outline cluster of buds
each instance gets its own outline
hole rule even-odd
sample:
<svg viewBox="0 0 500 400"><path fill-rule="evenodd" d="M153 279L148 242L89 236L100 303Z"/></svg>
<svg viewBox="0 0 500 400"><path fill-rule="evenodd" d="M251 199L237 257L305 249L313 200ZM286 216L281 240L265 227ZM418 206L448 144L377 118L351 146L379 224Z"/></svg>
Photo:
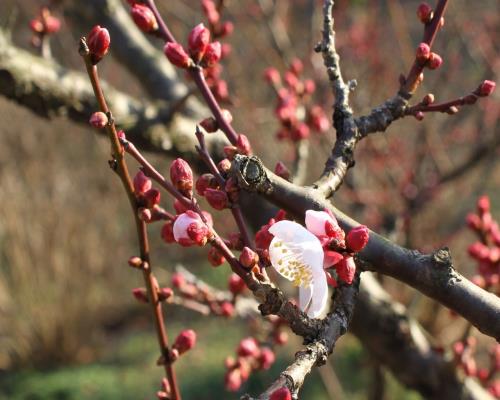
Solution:
<svg viewBox="0 0 500 400"><path fill-rule="evenodd" d="M221 39L231 35L234 30L234 26L232 22L228 21L222 21L220 10L213 0L202 0L202 10L208 22L208 28L211 34L214 39ZM219 62L203 70L208 85L215 97L220 102L230 102L229 94L227 82L221 78L222 70L223 68ZM231 46L227 43L223 43L221 46L221 59L227 58L231 51Z"/></svg>
<svg viewBox="0 0 500 400"><path fill-rule="evenodd" d="M133 180L134 193L136 197L139 218L148 223L166 219L171 216L159 205L161 197L160 191L157 189L152 187L152 180L146 176L142 170L138 171Z"/></svg>
<svg viewBox="0 0 500 400"><path fill-rule="evenodd" d="M303 71L303 63L298 59L293 60L289 69L284 73L282 77L276 68L271 67L266 70L264 74L265 79L272 87L276 93L278 102L275 110L275 114L280 124L280 128L277 133L278 140L290 140L295 142L309 138L311 130L318 133L322 133L328 130L330 123L323 110L320 106L312 102L312 95L316 89L314 81L309 79L301 79L301 75Z"/></svg>
<svg viewBox="0 0 500 400"><path fill-rule="evenodd" d="M251 373L258 370L267 370L275 363L275 354L271 347L263 346L253 337L248 337L241 340L236 350L236 358L231 357L227 357L225 361L225 366L227 370L225 376L225 386L228 391L238 391L243 383L247 381Z"/></svg>
<svg viewBox="0 0 500 400"><path fill-rule="evenodd" d="M210 42L210 32L202 23L193 28L188 37L188 51L179 43L169 42L164 46L164 52L169 61L174 65L180 68L189 68L198 65L204 68L209 68L218 63L221 58L222 51L220 42Z"/></svg>
<svg viewBox="0 0 500 400"><path fill-rule="evenodd" d="M416 60L422 65L432 70L438 69L442 65L443 61L441 57L436 53L432 52L429 45L427 43L421 42L417 48L416 53Z"/></svg>
<svg viewBox="0 0 500 400"><path fill-rule="evenodd" d="M228 288L232 296L228 296L225 292L220 292L198 280L194 280L185 275L181 272L175 272L172 277L172 284L178 297L207 306L211 314L217 316L221 316L227 318L234 316L235 310L235 300L237 295L242 293L246 287L243 281L236 275L231 275L228 281Z"/></svg>
<svg viewBox="0 0 500 400"><path fill-rule="evenodd" d="M130 9L131 16L134 22L140 30L146 33L153 33L157 32L158 28L158 23L154 14L152 10L146 5L134 0L127 0L131 6L131 11Z"/></svg>
<svg viewBox="0 0 500 400"><path fill-rule="evenodd" d="M500 296L500 230L498 222L494 220L491 214L489 197L483 196L477 200L477 212L468 214L466 219L468 227L475 232L479 240L469 246L468 251L469 255L478 262L477 273L471 280L481 287L494 292Z"/></svg>
<svg viewBox="0 0 500 400"><path fill-rule="evenodd" d="M475 358L475 355L477 347L477 339L471 336L463 341L458 341L454 343L452 348L456 365L463 370L466 376L476 377L483 386L496 398L500 398L500 380L495 380L494 378L497 372L500 371L500 344L494 344L489 351L489 363L488 367L479 367Z"/></svg>
<svg viewBox="0 0 500 400"><path fill-rule="evenodd" d="M31 40L32 45L36 47L40 47L43 37L56 33L61 29L61 23L59 19L51 14L50 9L46 7L42 7L38 16L30 21L30 28L33 33Z"/></svg>

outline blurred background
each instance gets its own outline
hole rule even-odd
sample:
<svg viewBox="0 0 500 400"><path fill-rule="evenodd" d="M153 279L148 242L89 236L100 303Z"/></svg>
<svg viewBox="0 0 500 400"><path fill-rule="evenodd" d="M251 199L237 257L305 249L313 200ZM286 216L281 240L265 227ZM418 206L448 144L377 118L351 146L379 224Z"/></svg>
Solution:
<svg viewBox="0 0 500 400"><path fill-rule="evenodd" d="M149 312L132 298L131 289L142 285L142 277L127 267L127 259L136 253L136 240L128 205L120 184L107 167L108 143L88 126L75 124L63 117L46 120L0 95L0 343L0 399L153 399L163 372L155 365L158 351ZM500 98L497 93L461 110L457 115L430 114L421 122L409 117L395 123L385 132L362 141L356 155L357 163L334 203L354 218L403 245L426 251L445 245L451 248L456 266L466 277L473 277L477 265L467 256L467 246L476 239L466 228L465 217L482 193L490 196L493 216L500 217L500 168L498 147ZM234 50L224 64L224 78L229 84L235 126L250 137L255 151L270 167L280 160L292 169L296 155L293 143L275 140L278 124L273 112L277 97L263 78L263 71L271 65L284 72L294 57L304 60L304 76L316 81L315 102L330 114L332 99L320 56L313 53L314 45L320 40L321 2L309 0L229 0L223 16L234 23L235 31L227 40ZM335 13L337 43L345 78L359 81L352 98L354 111L361 115L397 92L399 74L407 72L423 29L415 14L418 2L402 0L372 1L338 0ZM498 80L499 66L500 3L495 0L476 2L451 1L444 28L433 47L445 60L440 70L427 72L424 83L416 96L417 101L430 91L442 102L469 93L484 79ZM166 307L167 328L171 337L187 326L198 331L198 346L175 365L185 399L216 399L237 398L224 390L224 358L232 354L240 339L247 335L247 324L237 319L208 318L174 305ZM302 399L327 399L340 391L346 399L368 399L374 379L385 379L385 399L419 399L420 395L401 386L389 373L378 367L352 334L341 339L323 373L314 372L303 388ZM380 277L386 289L418 319L437 345L446 349L461 335L466 323L426 297L387 277ZM159 281L168 284L174 267L179 263L214 286L225 290L229 269L209 266L205 249L184 249L161 242L158 224L151 227L153 258ZM76 49L77 39L92 27L75 18L75 9L85 8L85 1L57 1L52 12L62 20L61 31L52 38L53 57L63 66L84 71ZM9 31L15 45L33 52L29 22L46 3L32 0L0 1L0 26ZM184 39L192 27L203 19L199 1L157 1L174 34ZM100 67L102 77L118 89L140 98L148 98L138 79L111 56ZM278 361L270 371L254 373L241 392L255 393L266 387L291 359L301 343L291 335L289 343L278 350ZM312 183L321 172L334 139L332 131L310 137L305 184ZM216 213L216 224L224 234L234 229L227 213ZM171 159L162 153L149 156L160 171L166 172ZM486 349L489 339L476 335ZM162 205L172 210L170 202L165 196ZM332 375L339 379L331 389Z"/></svg>

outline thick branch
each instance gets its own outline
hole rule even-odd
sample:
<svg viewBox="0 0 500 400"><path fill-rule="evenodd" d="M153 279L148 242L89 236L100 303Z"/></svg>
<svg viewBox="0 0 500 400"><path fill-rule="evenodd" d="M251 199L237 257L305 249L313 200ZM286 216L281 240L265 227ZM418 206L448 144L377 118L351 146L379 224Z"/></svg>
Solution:
<svg viewBox="0 0 500 400"><path fill-rule="evenodd" d="M485 334L500 340L500 299L493 294L487 292L472 283L454 269L448 249L444 248L430 254L423 254L417 251L404 248L371 231L368 245L360 254L360 258L371 265L374 270L393 277L411 286L460 314ZM238 178L242 188L259 193L273 203L289 212L300 220L304 218L305 211L309 209L323 210L328 209L334 213L343 229L347 231L360 224L334 207L331 203L320 197L314 189L299 187L284 180L265 168L256 157L237 156L233 164L233 174Z"/></svg>

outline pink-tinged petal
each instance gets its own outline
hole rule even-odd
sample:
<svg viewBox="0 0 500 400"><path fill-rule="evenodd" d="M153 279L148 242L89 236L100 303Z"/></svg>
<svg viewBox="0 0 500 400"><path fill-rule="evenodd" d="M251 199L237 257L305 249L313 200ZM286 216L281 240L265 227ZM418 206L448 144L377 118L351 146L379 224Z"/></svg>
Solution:
<svg viewBox="0 0 500 400"><path fill-rule="evenodd" d="M308 230L317 236L326 236L325 225L326 221L332 222L332 219L330 215L323 211L307 210L305 216L305 223Z"/></svg>
<svg viewBox="0 0 500 400"><path fill-rule="evenodd" d="M329 268L335 265L343 259L343 257L340 253L333 251L326 250L325 252L324 250L324 262L323 264L324 268Z"/></svg>

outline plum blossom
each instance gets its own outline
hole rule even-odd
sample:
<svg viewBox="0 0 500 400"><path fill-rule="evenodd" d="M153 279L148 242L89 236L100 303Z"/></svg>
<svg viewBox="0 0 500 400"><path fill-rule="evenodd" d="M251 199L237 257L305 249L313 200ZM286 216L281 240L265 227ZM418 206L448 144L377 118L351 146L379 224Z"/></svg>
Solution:
<svg viewBox="0 0 500 400"><path fill-rule="evenodd" d="M194 211L188 210L177 217L173 226L173 234L175 241L176 241L183 246L188 247L188 246L197 245L201 246L205 245L210 234L209 228L202 220L199 214L195 213Z"/></svg>
<svg viewBox="0 0 500 400"><path fill-rule="evenodd" d="M324 254L320 240L312 233L299 224L288 220L284 220L274 223L268 230L274 236L269 247L269 254L271 263L278 273L288 280L292 281L294 285L299 287L299 307L306 312L309 317L316 318L320 315L326 306L328 295L328 286L325 272L323 268Z"/></svg>

